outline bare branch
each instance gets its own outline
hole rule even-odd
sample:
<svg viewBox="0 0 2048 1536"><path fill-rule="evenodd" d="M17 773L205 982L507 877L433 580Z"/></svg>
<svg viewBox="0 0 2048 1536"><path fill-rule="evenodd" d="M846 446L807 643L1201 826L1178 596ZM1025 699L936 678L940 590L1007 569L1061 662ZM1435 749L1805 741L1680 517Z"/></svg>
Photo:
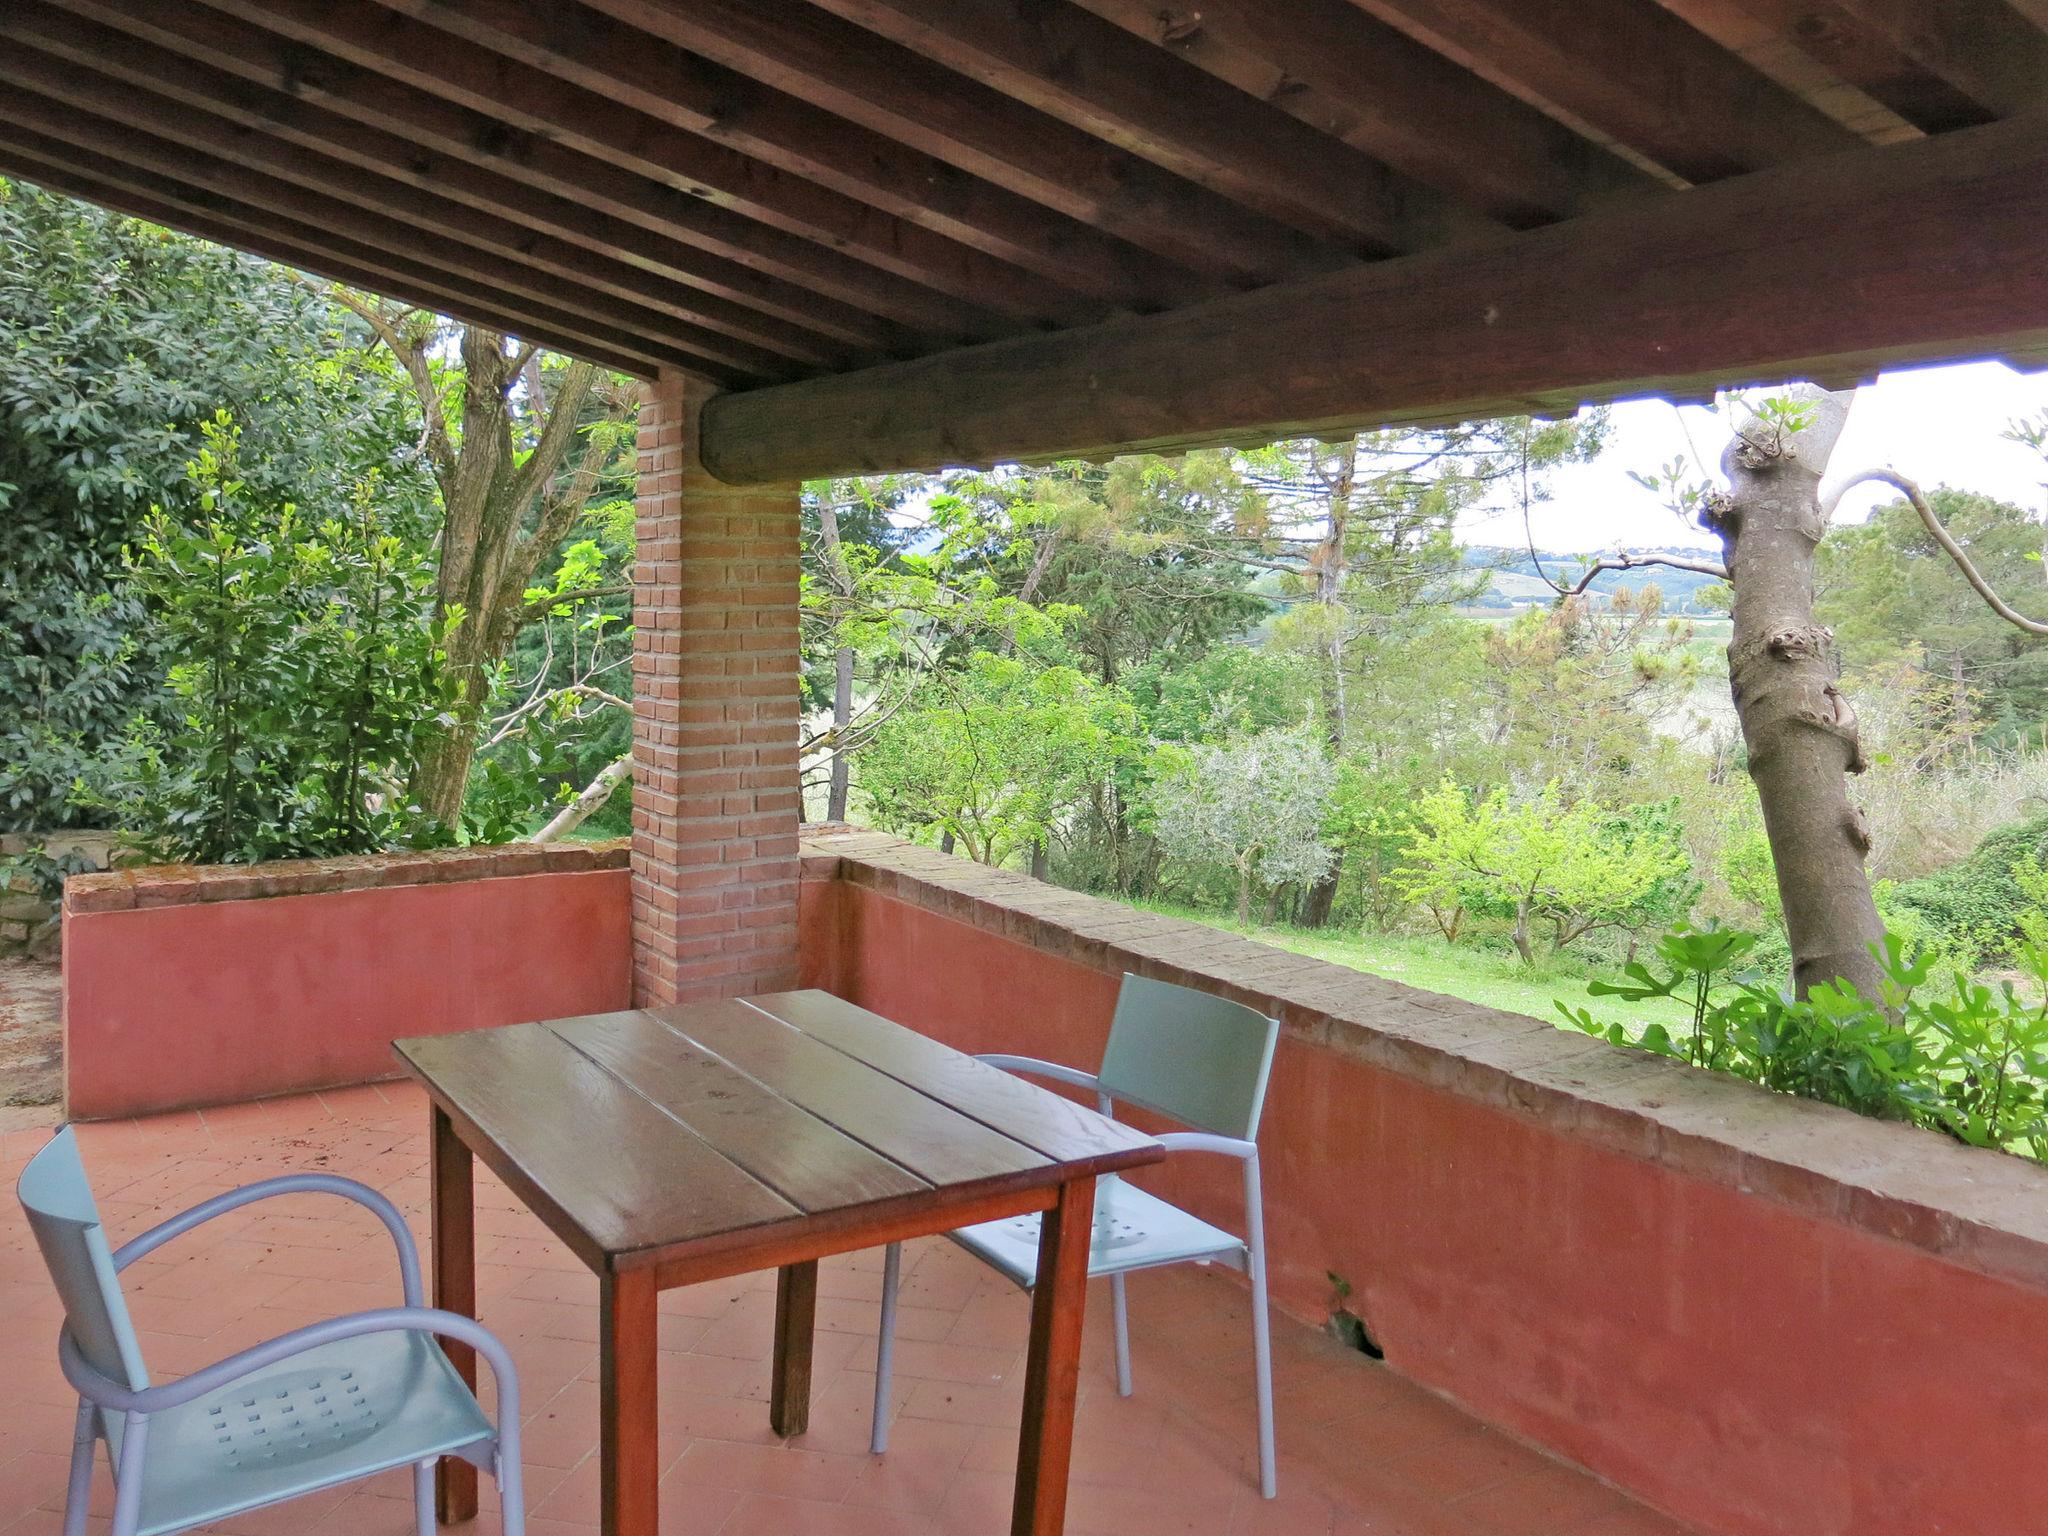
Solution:
<svg viewBox="0 0 2048 1536"><path fill-rule="evenodd" d="M1914 508L1929 533L1954 562L1968 583L1997 615L2029 634L2048 636L2048 623L2027 618L2003 600L1978 570L1962 547L1949 533L1915 482L1889 469L1872 469L1858 473L1842 484L1829 500L1824 510L1830 519L1847 490L1864 483L1883 483L1899 491Z"/></svg>
<svg viewBox="0 0 2048 1536"><path fill-rule="evenodd" d="M1717 562L1657 554L1640 555L1624 553L1618 556L1604 557L1592 563L1581 575L1576 584L1567 589L1556 582L1552 582L1562 596L1581 595L1601 573L1655 566L1671 568L1708 576L1725 581L1729 579L1727 569Z"/></svg>
<svg viewBox="0 0 2048 1536"><path fill-rule="evenodd" d="M364 320L404 369L422 409L424 421L422 446L446 501L451 494L457 459L437 381L433 377L425 346L401 332L400 323L415 311L408 309L394 316L386 312L381 305L362 299L338 284L328 290L330 296Z"/></svg>

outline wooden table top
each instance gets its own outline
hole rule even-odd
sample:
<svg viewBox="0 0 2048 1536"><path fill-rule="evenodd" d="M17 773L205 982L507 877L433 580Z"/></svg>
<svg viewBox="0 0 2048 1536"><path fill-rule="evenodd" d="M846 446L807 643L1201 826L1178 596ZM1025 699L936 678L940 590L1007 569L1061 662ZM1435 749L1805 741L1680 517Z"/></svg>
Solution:
<svg viewBox="0 0 2048 1536"><path fill-rule="evenodd" d="M1165 1154L1156 1141L1093 1110L821 991L799 991L398 1040L393 1048L469 1145L584 1261L600 1272L772 1248L776 1243L1022 1192L1052 1189L1066 1180L1157 1161Z"/></svg>

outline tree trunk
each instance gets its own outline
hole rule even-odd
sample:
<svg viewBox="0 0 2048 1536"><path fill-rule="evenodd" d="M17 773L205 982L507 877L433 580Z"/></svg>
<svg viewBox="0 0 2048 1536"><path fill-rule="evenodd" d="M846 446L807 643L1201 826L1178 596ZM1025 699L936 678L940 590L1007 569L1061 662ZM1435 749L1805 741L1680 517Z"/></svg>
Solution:
<svg viewBox="0 0 2048 1536"><path fill-rule="evenodd" d="M1241 863L1238 868L1238 881L1236 905L1237 924L1242 929L1248 929L1250 925L1252 874L1249 865Z"/></svg>
<svg viewBox="0 0 2048 1536"><path fill-rule="evenodd" d="M1330 482L1325 536L1312 557L1316 603L1322 614L1327 663L1322 689L1326 739L1333 758L1342 758L1348 732L1348 705L1345 677L1346 642L1343 591L1349 564L1349 515L1356 486L1358 439L1350 439L1342 464ZM1320 929L1329 922L1341 879L1343 854L1341 848L1325 873L1308 888L1300 907L1301 926Z"/></svg>
<svg viewBox="0 0 2048 1536"><path fill-rule="evenodd" d="M1032 843L1029 872L1033 878L1043 881L1049 879L1049 855L1046 840L1040 839Z"/></svg>
<svg viewBox="0 0 2048 1536"><path fill-rule="evenodd" d="M1512 937L1513 942L1524 964L1532 967L1536 964L1530 927L1530 914L1526 903L1517 904Z"/></svg>
<svg viewBox="0 0 2048 1536"><path fill-rule="evenodd" d="M1811 392L1820 399L1816 424L1775 447L1761 428L1731 443L1722 462L1734 491L1712 508L1707 523L1723 539L1734 602L1729 661L1731 687L1770 844L1792 956L1792 983L1798 996L1837 978L1877 997L1882 975L1872 949L1883 933L1864 864L1871 842L1867 822L1847 797L1847 775L1864 770L1855 713L1838 686L1830 632L1814 620L1814 554L1827 528L1817 489L1847 410L1843 400Z"/></svg>
<svg viewBox="0 0 2048 1536"><path fill-rule="evenodd" d="M852 713L854 654L852 648L843 646L836 649L833 707L833 737L826 821L838 823L846 820L850 774L850 759L845 740Z"/></svg>

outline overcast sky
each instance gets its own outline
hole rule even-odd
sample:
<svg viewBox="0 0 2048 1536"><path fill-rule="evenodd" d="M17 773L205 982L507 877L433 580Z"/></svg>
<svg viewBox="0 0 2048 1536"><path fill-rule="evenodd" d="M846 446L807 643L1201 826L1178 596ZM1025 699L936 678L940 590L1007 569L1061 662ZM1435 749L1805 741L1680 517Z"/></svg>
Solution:
<svg viewBox="0 0 2048 1536"><path fill-rule="evenodd" d="M1980 491L2035 509L2048 509L2048 464L2030 450L1999 435L2016 417L2038 417L2048 406L2048 372L2021 374L1994 362L1895 372L1860 390L1832 462L1837 478L1865 468L1889 467L1929 488L1942 484ZM1606 449L1593 464L1569 467L1553 476L1554 497L1533 512L1538 547L1575 553L1625 545L1712 544L1695 530L1687 530L1648 492L1627 477L1630 470L1651 473L1682 454L1690 464L1715 466L1727 432L1720 417L1699 407L1677 409L1659 400L1615 405ZM1461 535L1469 543L1518 545L1524 540L1519 511L1477 507L1460 522ZM1857 520L1892 495L1881 486L1858 487L1842 504L1840 519Z"/></svg>

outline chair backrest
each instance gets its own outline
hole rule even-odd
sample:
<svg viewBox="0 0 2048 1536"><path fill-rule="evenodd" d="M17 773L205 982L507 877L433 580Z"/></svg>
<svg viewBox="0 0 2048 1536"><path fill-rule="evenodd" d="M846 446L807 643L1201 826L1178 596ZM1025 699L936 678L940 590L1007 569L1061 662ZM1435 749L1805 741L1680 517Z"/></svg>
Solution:
<svg viewBox="0 0 2048 1536"><path fill-rule="evenodd" d="M70 1332L85 1360L102 1374L138 1392L149 1385L139 1346L72 1130L67 1126L30 1160L19 1178L17 1193L64 1306Z"/></svg>
<svg viewBox="0 0 2048 1536"><path fill-rule="evenodd" d="M1278 1032L1278 1023L1252 1008L1205 992L1125 973L1098 1078L1111 1097L1157 1111L1196 1130L1255 1140Z"/></svg>

